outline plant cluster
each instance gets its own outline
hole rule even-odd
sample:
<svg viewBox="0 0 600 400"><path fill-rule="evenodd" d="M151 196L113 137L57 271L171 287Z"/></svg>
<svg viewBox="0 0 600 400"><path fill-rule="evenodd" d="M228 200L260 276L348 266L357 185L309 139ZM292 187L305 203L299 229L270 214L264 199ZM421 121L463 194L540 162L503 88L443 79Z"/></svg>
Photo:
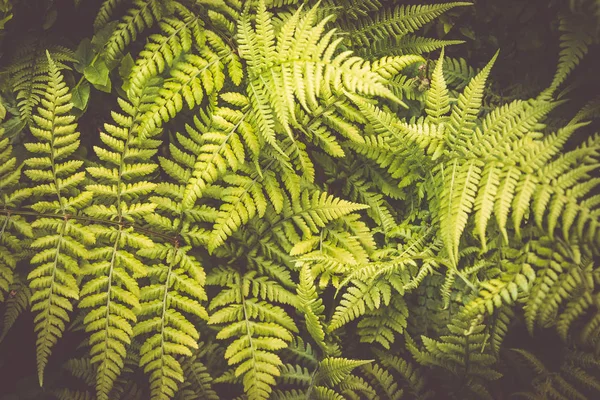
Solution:
<svg viewBox="0 0 600 400"><path fill-rule="evenodd" d="M464 1L415 5L375 0L316 1L280 0L104 0L96 6L91 37L74 37L74 43L42 34L27 35L12 24L38 11L30 2L0 1L0 29L15 42L1 60L0 113L0 340L7 340L29 314L36 342L19 344L35 347L38 386L31 398L74 399L459 399L526 398L587 399L600 395L600 269L596 260L600 250L600 140L594 120L600 111L598 98L574 112L563 111L573 71L600 37L594 23L600 9L598 1L573 1L561 16L558 66L550 82L532 97L499 103L486 86L499 52L478 69L445 53L463 41L423 34L442 16L473 5ZM48 1L39 22L43 30L52 31L62 16L58 2ZM77 339L66 356L54 354L66 336ZM540 349L528 337L553 345Z"/></svg>

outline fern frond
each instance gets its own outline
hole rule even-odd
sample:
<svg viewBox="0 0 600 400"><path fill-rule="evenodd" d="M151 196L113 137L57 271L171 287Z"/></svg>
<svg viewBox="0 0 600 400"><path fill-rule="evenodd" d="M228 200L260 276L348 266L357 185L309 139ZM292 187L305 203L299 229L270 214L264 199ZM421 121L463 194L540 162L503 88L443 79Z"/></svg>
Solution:
<svg viewBox="0 0 600 400"><path fill-rule="evenodd" d="M104 27L109 21L112 17L115 11L125 0L104 0L98 11L94 20L94 27L95 31L97 31Z"/></svg>
<svg viewBox="0 0 600 400"><path fill-rule="evenodd" d="M402 36L387 36L374 41L370 41L368 46L358 46L355 50L357 54L366 59L372 59L387 55L423 54L433 52L446 46L457 45L464 43L464 41L458 40L445 40L422 37L409 34ZM448 77L449 81L453 78Z"/></svg>
<svg viewBox="0 0 600 400"><path fill-rule="evenodd" d="M401 389L396 381L395 377L386 370L377 364L372 363L361 366L361 371L368 376L367 377L373 386L386 395L379 398L385 398L391 400L400 400L405 392Z"/></svg>
<svg viewBox="0 0 600 400"><path fill-rule="evenodd" d="M166 17L158 23L161 33L150 35L148 42L138 56L129 76L130 87L129 91L134 93L143 88L148 80L163 73L165 69L172 67L174 62L184 53L188 53L193 45L200 47L204 46L203 24L199 16L195 15L186 8L176 3L175 11L180 17Z"/></svg>
<svg viewBox="0 0 600 400"><path fill-rule="evenodd" d="M468 65L466 60L462 58L457 58L445 57L443 61L443 74L446 80L446 83L456 90L461 90L475 77L478 71L472 67Z"/></svg>
<svg viewBox="0 0 600 400"><path fill-rule="evenodd" d="M395 334L402 334L407 326L407 319L409 311L406 302L400 297L394 296L391 300L389 305L367 312L361 319L358 324L358 333L360 337L360 341L366 343L372 343L376 342L382 345L385 349L390 349L390 345L395 342Z"/></svg>
<svg viewBox="0 0 600 400"><path fill-rule="evenodd" d="M117 25L115 29L113 30L104 47L104 53L107 64L111 64L118 59L124 50L131 42L136 40L138 34L144 29L151 28L155 21L159 21L165 13L165 7L169 6L170 0L163 2L157 0L134 0L133 7L129 8L126 14Z"/></svg>
<svg viewBox="0 0 600 400"><path fill-rule="evenodd" d="M594 299L598 297L597 293L594 297L588 292L586 291L574 296L570 299L562 312L561 311L557 318L556 325L557 332L562 339L566 342L571 327L576 320L587 313L591 307L595 304ZM581 333L586 333L586 329L584 328Z"/></svg>
<svg viewBox="0 0 600 400"><path fill-rule="evenodd" d="M458 251L460 238L467 224L468 217L472 210L475 202L475 197L480 183L482 171L484 163L476 159L468 160L462 163L456 159L450 164L437 170L437 174L441 177L437 178L444 183L441 193L439 203L439 207L440 231L452 264L456 266L458 262Z"/></svg>
<svg viewBox="0 0 600 400"><path fill-rule="evenodd" d="M459 388L462 390L467 390L480 398L493 399L486 387L484 382L499 379L502 375L491 367L497 359L484 349L487 336L484 332L485 326L478 324L478 320L466 322L456 321L457 325L449 324L450 335L441 336L439 341L422 336L423 343L425 348L420 350L414 341L408 337L407 347L417 361L423 365L436 366L449 371L456 375L469 378L471 382Z"/></svg>
<svg viewBox="0 0 600 400"><path fill-rule="evenodd" d="M40 156L27 159L25 163L27 167L25 174L37 184L32 189L32 194L39 199L31 208L41 213L47 212L59 214L60 218L39 218L31 224L35 231L35 239L30 246L39 251L31 259L31 264L39 264L29 273L30 287L34 292L31 298L32 310L36 315L34 320L37 337L37 362L39 383L43 385L43 373L53 346L62 334L69 319L68 312L73 310L71 301L79 299L79 290L76 279L79 272L79 261L89 256L86 246L95 243L95 236L87 229L70 216L78 212L91 198L90 194L78 191L85 178L85 171L77 172L84 162L67 159L78 148L80 143L74 116L68 114L72 107L71 96L57 65L47 52L49 72L48 83L37 115L32 116L35 125L31 127L32 134L39 141L25 144L28 151ZM47 202L48 198L55 198Z"/></svg>
<svg viewBox="0 0 600 400"><path fill-rule="evenodd" d="M240 55L247 61L249 78L247 93L253 108L256 112L255 119L264 141L276 149L281 150L276 142L275 121L280 124L287 135L292 136L290 124L295 122L294 103L296 98L305 110L317 110L319 97L329 97L333 94L343 95L345 91L361 94L381 96L397 100L390 90L385 86L385 79L379 74L373 71L373 66L358 57L351 57L349 52L336 53L341 39L333 40L333 31L324 33L327 18L316 24L317 11L316 6L304 14L300 8L282 26L279 36L275 37L269 14L261 1L259 4L256 27L252 28L249 14L245 12L238 26L238 40L240 47Z"/></svg>
<svg viewBox="0 0 600 400"><path fill-rule="evenodd" d="M526 350L522 349L510 349L518 355L520 361L528 366L533 373L532 385L534 393L528 392L523 393L532 396L536 398L550 396L554 398L575 399L585 400L589 398L588 394L592 396L600 393L600 383L594 375L597 371L589 372L586 369L579 361L571 357L570 362L563 362L559 370L553 371L546 367L542 361L537 356ZM567 353L573 353L570 349Z"/></svg>
<svg viewBox="0 0 600 400"><path fill-rule="evenodd" d="M586 257L581 257L576 246L572 247L557 241L553 242L547 237L543 237L532 243L532 248L528 255L529 261L533 267L537 269L536 274L525 308L525 319L528 330L532 334L535 325L548 326L554 321L554 315L565 300L569 300L578 293L590 292L591 288L586 288L593 273L594 263ZM562 321L563 325L558 327L564 334L565 325L566 321Z"/></svg>
<svg viewBox="0 0 600 400"><path fill-rule="evenodd" d="M489 325L490 327L490 341L494 355L499 355L502 344L509 330L509 326L515 315L512 307L503 304L495 313Z"/></svg>
<svg viewBox="0 0 600 400"><path fill-rule="evenodd" d="M325 332L322 321L322 315L325 309L322 301L319 297L314 284L312 273L309 266L305 264L301 266L297 291L299 302L304 313L307 330L315 342L322 348L326 349L325 338Z"/></svg>
<svg viewBox="0 0 600 400"><path fill-rule="evenodd" d="M160 260L164 261L145 268L151 284L140 289L140 310L138 314L140 321L133 327L133 337L141 336L145 338L140 351L140 365L150 376L151 399L172 398L177 391L179 383L184 382L184 373L181 364L177 359L181 356L193 356L192 350L198 348L199 333L192 321L199 319L208 320L208 314L200 302L208 299L204 290L205 274L201 264L189 253L190 247L181 247L170 244L156 244L152 247L141 249L138 254L151 260Z"/></svg>
<svg viewBox="0 0 600 400"><path fill-rule="evenodd" d="M209 95L214 92L218 92L222 87L224 81L222 60L230 54L220 55L213 52L207 47L203 47L201 55L191 54L186 54L174 64L169 73L170 75L165 84L160 90L154 104L143 117L140 126L140 134L143 138L151 131L162 126L163 122L167 122L182 110L184 100L189 108L192 109L201 103L205 95Z"/></svg>
<svg viewBox="0 0 600 400"><path fill-rule="evenodd" d="M569 74L577 65L587 52L589 46L593 40L592 30L587 24L583 23L581 18L576 18L575 15L570 16L566 15L562 15L560 19L559 30L562 32L560 38L560 46L561 50L559 56L558 67L548 91L553 92L563 83Z"/></svg>
<svg viewBox="0 0 600 400"><path fill-rule="evenodd" d="M193 400L198 399L219 400L219 397L212 386L213 379L206 365L201 360L202 347L203 343L200 343L201 351L196 353L183 364L183 368L185 379L175 399L180 400Z"/></svg>
<svg viewBox="0 0 600 400"><path fill-rule="evenodd" d="M461 318L467 320L486 313L491 314L503 305L513 305L521 295L529 293L536 277L534 269L528 264L524 263L520 265L507 263L501 276L497 278L487 280L481 283L476 297L466 303L461 313Z"/></svg>
<svg viewBox="0 0 600 400"><path fill-rule="evenodd" d="M343 30L349 33L349 41L358 45L368 45L372 40L376 40L391 36L399 38L416 31L421 27L451 9L457 7L470 5L473 3L463 2L452 2L448 3L419 5L400 5L393 9L386 9L372 16L364 17L356 22L351 22L343 26Z"/></svg>
<svg viewBox="0 0 600 400"><path fill-rule="evenodd" d="M334 357L327 357L320 362L317 372L314 378L315 384L327 385L328 386L333 386L338 384L345 380L354 369L363 365L373 362L373 360L356 360Z"/></svg>
<svg viewBox="0 0 600 400"><path fill-rule="evenodd" d="M0 332L0 343L10 330L17 319L23 312L29 308L32 291L26 284L17 279L11 284L9 295L5 302L4 300L4 313L2 321L2 328Z"/></svg>
<svg viewBox="0 0 600 400"><path fill-rule="evenodd" d="M382 280L373 280L367 283L355 280L343 295L339 305L338 305L329 325L328 330L331 332L339 328L353 320L362 316L369 310L376 310L383 305L388 306L392 295L390 284Z"/></svg>
<svg viewBox="0 0 600 400"><path fill-rule="evenodd" d="M217 335L220 340L234 339L225 352L225 357L230 365L236 365L235 377L243 376L244 389L249 399L268 399L275 384L275 377L280 375L280 369L283 364L276 352L287 347L292 340L292 332L297 332L296 324L283 308L273 304L273 301L289 303L293 297L277 284L269 284L270 290L261 290L257 281L253 279L253 274L242 276L234 270L219 269L212 271L207 280L207 284L225 287L219 294L212 299L209 310L214 311L209 320L210 324L224 324Z"/></svg>
<svg viewBox="0 0 600 400"><path fill-rule="evenodd" d="M449 96L445 81L443 69L444 55L444 50L442 50L432 75L430 88L427 93L427 98L425 103L426 107L425 111L426 111L430 120L434 123L438 123L442 122L442 118L446 113L450 111Z"/></svg>
<svg viewBox="0 0 600 400"><path fill-rule="evenodd" d="M245 96L235 93L225 93L220 96L233 104L245 106L242 110L233 109L226 107L219 107L213 115L209 125L205 125L197 118L193 119L195 127L187 126L188 134L193 135L199 138L199 147L193 169L192 175L187 184L183 196L183 204L187 207L192 207L198 198L202 197L204 189L228 171L234 172L244 163L246 154L245 148L248 148L255 158L258 154L260 145L256 134L248 121L249 111L245 110L248 104L248 100Z"/></svg>
<svg viewBox="0 0 600 400"><path fill-rule="evenodd" d="M50 54L55 63L56 68L60 70L69 68L66 63L76 61L73 51L65 47L56 45L47 44L43 40L35 38L25 39L20 47L20 49L13 57L7 71L9 79L9 85L16 97L17 103L19 110L21 121L28 124L35 108L44 96L49 77L50 67L46 54L47 50Z"/></svg>
<svg viewBox="0 0 600 400"><path fill-rule="evenodd" d="M401 379L404 383L408 392L416 399L425 400L433 397L434 393L429 388L428 381L420 369L409 362L400 357L392 355L388 353L384 353L378 350L376 353L382 365L390 370L400 374Z"/></svg>
<svg viewBox="0 0 600 400"><path fill-rule="evenodd" d="M22 217L11 213L10 208L17 208L27 198L32 194L29 188L19 188L18 184L21 176L21 167L17 165L17 159L13 154L13 148L8 137L4 137L4 130L0 127L0 189L1 193L0 198L0 303L5 300L5 294L13 283L14 270L18 261L25 257L25 248L23 239L33 237L31 225ZM5 325L3 336L8 328Z"/></svg>
<svg viewBox="0 0 600 400"><path fill-rule="evenodd" d="M135 254L137 250L154 246L154 242L144 235L137 232L131 227L127 228L122 223L117 226L96 225L93 230L97 237L97 245L90 257L93 261L83 269L82 274L87 279L81 290L79 308L93 308L84 318L85 330L92 333L89 340L91 361L99 364L97 368L97 399L108 399L115 381L123 368L127 347L131 342L139 304L140 293L137 279L145 276L145 265ZM152 212L156 205L140 199L153 191L155 184L145 180L158 166L147 161L156 153L158 141L149 139L143 140L136 134L136 127L147 105L141 96L132 96L132 103L119 99L123 114L114 112L115 125L105 123L105 132L99 134L105 147L94 147L95 152L105 166L87 168L91 175L97 178L97 183L86 187L94 195L95 201L86 211L90 216L119 221L130 220L134 211L136 218L142 218Z"/></svg>
<svg viewBox="0 0 600 400"><path fill-rule="evenodd" d="M484 88L492 67L500 53L496 53L488 63L469 83L461 94L459 95L458 100L452 107L451 113L448 125L451 133L450 140L456 146L461 146L466 139L471 135L475 126L475 121L482 103Z"/></svg>

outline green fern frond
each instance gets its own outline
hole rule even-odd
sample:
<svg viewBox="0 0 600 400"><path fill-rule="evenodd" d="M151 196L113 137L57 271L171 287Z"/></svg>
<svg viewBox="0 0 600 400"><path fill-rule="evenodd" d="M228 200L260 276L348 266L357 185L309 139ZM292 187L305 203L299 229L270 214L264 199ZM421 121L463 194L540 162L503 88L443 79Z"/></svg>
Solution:
<svg viewBox="0 0 600 400"><path fill-rule="evenodd" d="M316 385L326 385L331 387L339 384L344 381L355 368L371 363L374 360L357 360L335 357L327 357L320 362L318 369L314 377L314 381Z"/></svg>
<svg viewBox="0 0 600 400"><path fill-rule="evenodd" d="M328 328L329 333L339 328L353 320L362 316L368 312L366 311L379 309L383 305L388 306L391 299L392 289L388 283L382 280L373 280L367 283L355 279L352 284L342 296L340 303L336 308Z"/></svg>
<svg viewBox="0 0 600 400"><path fill-rule="evenodd" d="M199 16L195 15L186 8L176 3L175 12L178 17L166 17L158 23L161 33L150 35L148 42L138 56L129 76L130 87L129 91L135 93L145 86L146 82L153 77L161 74L167 69L172 67L174 62L183 54L189 52L193 45L200 47L204 45L203 24Z"/></svg>
<svg viewBox="0 0 600 400"><path fill-rule="evenodd" d="M156 244L152 247L139 250L138 254L151 260L165 260L146 268L151 284L142 288L140 292L140 310L138 314L141 320L133 327L133 336L137 337L141 335L145 337L140 353L140 365L150 376L151 399L172 398L177 390L178 384L184 381L183 369L177 358L181 356L193 356L192 349L198 349L199 334L189 316L208 321L208 314L200 302L208 299L204 290L205 273L201 265L189 252L189 247Z"/></svg>
<svg viewBox="0 0 600 400"><path fill-rule="evenodd" d="M425 400L434 396L434 392L429 389L428 381L420 369L409 362L400 357L378 351L377 349L376 353L381 364L390 371L393 371L399 374L401 378L396 380L396 382L403 381L404 385L403 385L413 398L421 400Z"/></svg>
<svg viewBox="0 0 600 400"><path fill-rule="evenodd" d="M452 107L451 114L449 120L448 127L452 133L451 140L452 144L459 145L471 135L475 126L475 121L482 103L484 88L492 67L496 60L499 53L497 52L481 71L472 79L459 96L457 101Z"/></svg>
<svg viewBox="0 0 600 400"><path fill-rule="evenodd" d="M515 314L511 306L503 305L495 312L489 324L490 337L490 341L493 351L496 356L499 355L502 344L509 330L509 325L514 319Z"/></svg>
<svg viewBox="0 0 600 400"><path fill-rule="evenodd" d="M25 257L25 248L23 239L33 237L31 225L22 217L11 213L9 208L17 208L27 198L32 194L28 188L20 188L18 184L21 176L21 167L17 165L17 159L13 154L13 148L8 137L4 137L4 130L0 127L0 189L1 193L0 198L0 303L5 300L5 294L13 283L14 270L18 261ZM6 326L2 337L6 332Z"/></svg>
<svg viewBox="0 0 600 400"><path fill-rule="evenodd" d="M468 65L466 60L462 58L455 58L445 57L443 61L443 74L447 84L456 90L460 90L467 86L470 81L476 76L479 71Z"/></svg>
<svg viewBox="0 0 600 400"><path fill-rule="evenodd" d="M318 164L325 169L324 171L332 185L342 185L342 193L350 200L369 206L367 213L381 229L385 233L389 232L396 223L392 214L391 206L380 191L392 194L396 191L393 185L395 182L383 173L370 169L361 169L356 167L358 163L364 161L359 159L354 162L340 162L336 163L333 159L316 153L315 158Z"/></svg>
<svg viewBox="0 0 600 400"><path fill-rule="evenodd" d="M576 320L587 314L594 305L598 303L598 293L594 297L587 291L575 295L570 299L568 301L563 311L559 313L556 323L557 334L565 341L567 341L570 329ZM584 340L587 333L594 330L593 324L595 319L598 319L598 313L596 312L589 323L592 324L592 329L584 327L582 331L584 338Z"/></svg>
<svg viewBox="0 0 600 400"><path fill-rule="evenodd" d="M548 369L538 357L530 352L523 349L510 349L518 355L520 361L528 366L533 373L533 378L531 381L533 392L522 392L523 395L527 395L536 398L551 396L554 398L575 399L585 400L595 395L600 394L600 383L594 375L598 370L588 372L577 360L571 358L570 362L563 362L559 370L555 371ZM573 353L569 349L567 353Z"/></svg>
<svg viewBox="0 0 600 400"><path fill-rule="evenodd" d="M92 262L83 269L82 274L87 279L81 290L79 308L92 308L85 318L86 331L93 333L89 340L92 362L97 364L97 399L108 399L112 388L124 365L127 347L130 343L139 308L140 291L137 280L145 275L145 264L134 255L137 250L154 246L153 240L129 227L124 226L122 222L143 217L151 213L157 205L139 199L154 191L155 184L145 180L158 166L147 161L156 153L157 141L148 139L142 141L136 133L136 128L147 104L143 102L143 96L132 97L132 103L119 99L123 114L114 112L115 125L105 124L105 132L100 132L100 137L105 147L94 147L97 157L104 162L105 166L89 167L88 172L97 179L96 184L86 186L96 199L86 211L91 217L114 220L120 224L116 226L95 225L93 229L97 239L97 246L90 255Z"/></svg>
<svg viewBox="0 0 600 400"><path fill-rule="evenodd" d="M190 110L201 103L205 95L209 95L214 92L218 92L222 87L224 79L222 59L230 55L218 55L205 46L202 50L200 55L192 54L186 54L176 62L170 70L170 75L165 84L160 90L154 104L144 116L140 126L140 134L143 138L151 131L162 126L163 122L167 122L173 118L182 110L184 99Z"/></svg>
<svg viewBox="0 0 600 400"><path fill-rule="evenodd" d="M478 324L478 320L466 322L458 321L456 325L450 324L448 328L451 334L442 336L439 341L422 336L424 349L419 349L414 341L407 335L407 347L413 356L420 364L434 366L450 371L454 374L470 381L468 385L461 385L458 381L458 390L470 392L479 398L493 399L484 382L499 379L502 375L492 367L496 361L495 357L485 350L485 344L487 340L487 336L484 332L486 326Z"/></svg>
<svg viewBox="0 0 600 400"><path fill-rule="evenodd" d="M341 40L333 40L333 30L324 34L327 18L316 24L316 7L303 14L301 8L289 18L280 29L280 34L275 37L270 15L266 10L264 2L260 2L258 7L255 30L251 25L249 12L244 13L238 27L238 40L240 48L240 55L247 61L249 79L247 91L255 114L256 123L266 143L279 150L276 140L275 123L279 123L287 135L291 136L290 124L295 122L294 103L296 98L305 110L317 110L319 97L329 97L333 94L343 95L345 91L361 94L381 96L397 100L385 84L384 78L372 70L371 64L357 57L351 57L349 52L336 53ZM323 82L316 86L311 82ZM297 54L301 55L299 60Z"/></svg>
<svg viewBox="0 0 600 400"><path fill-rule="evenodd" d="M581 18L575 18L574 14L573 16L562 15L560 20L559 29L562 33L560 39L560 49L558 67L548 91L552 93L563 83L571 71L577 66L588 50L588 46L592 44L593 38L593 29L584 22Z"/></svg>
<svg viewBox="0 0 600 400"><path fill-rule="evenodd" d="M297 289L298 299L305 317L305 321L307 330L313 339L322 349L326 349L325 338L325 332L322 321L322 315L325 309L314 284L314 280L309 265L302 265L300 270L299 283Z"/></svg>
<svg viewBox="0 0 600 400"><path fill-rule="evenodd" d="M198 399L215 400L219 400L219 397L212 386L213 379L207 367L202 361L200 356L202 355L204 349L202 348L203 343L200 343L201 350L192 357L186 360L182 367L184 372L185 379L175 398L178 400L193 400Z"/></svg>
<svg viewBox="0 0 600 400"><path fill-rule="evenodd" d="M22 282L17 278L10 286L10 291L8 297L4 302L4 313L2 321L2 328L0 332L0 343L10 330L20 315L29 308L32 291L24 282Z"/></svg>
<svg viewBox="0 0 600 400"><path fill-rule="evenodd" d="M225 352L225 357L230 365L237 365L235 372L236 377L242 376L245 392L250 400L269 398L275 383L275 377L280 375L280 369L283 364L276 352L287 347L292 340L292 332L298 332L293 320L284 309L272 303L274 301L287 304L294 300L291 294L281 287L272 283L267 286L263 286L253 279L253 274L242 276L235 271L223 269L212 270L207 280L207 285L226 287L212 299L209 308L213 312L209 320L209 324L224 324L217 335L220 340L234 339Z"/></svg>
<svg viewBox="0 0 600 400"><path fill-rule="evenodd" d="M247 110L248 100L245 96L235 93L225 93L220 96L235 105L243 106L242 110L232 109L228 107L219 107L213 115L209 125L204 125L198 118L194 119L194 127L187 126L188 134L199 138L199 147L193 169L192 176L189 180L183 195L183 204L187 207L192 207L198 198L202 197L204 189L228 171L236 171L245 162L246 147L255 158L258 154L260 146L256 134L248 121L249 110Z"/></svg>
<svg viewBox="0 0 600 400"><path fill-rule="evenodd" d="M529 293L534 283L536 276L534 269L527 263L520 264L508 264L502 268L506 270L497 278L487 280L481 283L476 297L466 303L464 307L461 311L461 318L466 320L471 319L478 315L492 314L503 305L511 305L515 303L518 298Z"/></svg>
<svg viewBox="0 0 600 400"><path fill-rule="evenodd" d="M424 25L451 9L457 7L470 5L473 3L463 2L450 2L450 3L419 5L400 5L393 9L388 9L381 11L373 16L362 17L359 21L349 23L343 26L343 30L349 33L349 41L358 45L368 45L372 40L376 41L391 35L399 38L416 31Z"/></svg>
<svg viewBox="0 0 600 400"><path fill-rule="evenodd" d="M586 287L592 278L594 263L586 257L582 257L577 246L572 246L556 241L552 241L547 237L542 237L541 239L532 243L531 250L527 255L532 266L537 269L536 274L525 308L525 317L526 325L530 333L533 333L535 325L548 326L553 319L554 315L565 300L569 300L578 293L591 291ZM568 328L568 324L564 325L568 321L562 321L562 326L558 327L560 332Z"/></svg>
<svg viewBox="0 0 600 400"><path fill-rule="evenodd" d="M58 218L47 217L37 219L32 225L35 230L35 239L30 246L38 251L31 259L32 264L39 264L29 273L30 287L34 292L31 298L32 310L36 315L34 320L37 337L37 361L39 383L43 385L43 373L53 346L62 334L69 319L68 312L73 310L71 301L79 299L79 290L76 279L79 272L79 261L90 256L86 246L95 243L95 236L87 229L70 216L77 213L91 198L91 194L78 191L85 178L85 171L76 172L82 167L83 161L69 160L68 158L78 148L80 143L74 116L68 114L72 107L71 96L57 65L47 52L49 72L48 83L36 115L32 117L34 124L31 128L32 135L39 141L25 144L28 151L39 156L26 159L25 174L37 184L32 189L32 194L39 200L31 207L39 213L56 213Z"/></svg>
<svg viewBox="0 0 600 400"><path fill-rule="evenodd" d="M386 370L377 364L372 363L361 366L361 371L366 375L368 380L371 382L372 386L379 390L378 391L384 394L384 396L380 396L377 398L383 398L391 400L400 400L405 392L401 389L396 381L395 377Z"/></svg>
<svg viewBox="0 0 600 400"><path fill-rule="evenodd" d="M373 310L367 312L359 322L357 326L361 342L368 343L372 343L376 342L382 345L385 349L390 349L390 345L395 342L395 334L402 334L407 326L407 319L409 311L406 302L400 297L392 297L389 305Z"/></svg>
<svg viewBox="0 0 600 400"><path fill-rule="evenodd" d="M467 224L468 217L473 208L475 201L475 197L480 183L482 170L484 163L477 159L461 162L456 159L446 168L442 167L436 172L440 176L439 180L443 181L444 185L441 192L439 204L440 231L450 257L451 265L456 266L458 262L458 251L460 238Z"/></svg>
<svg viewBox="0 0 600 400"><path fill-rule="evenodd" d="M133 7L129 8L126 14L113 30L104 47L104 53L107 65L111 65L114 61L118 59L124 50L131 42L136 40L138 34L145 29L151 28L154 23L162 18L170 4L170 0L163 2L156 0L134 0Z"/></svg>
<svg viewBox="0 0 600 400"><path fill-rule="evenodd" d="M428 114L428 118L434 123L439 123L443 121L442 116L443 116L450 111L449 98L449 94L446 85L443 68L444 56L444 50L442 50L432 75L430 88L427 93L427 98L425 103L426 107L425 110Z"/></svg>
<svg viewBox="0 0 600 400"><path fill-rule="evenodd" d="M433 38L428 38L408 34L400 37L396 36L384 37L374 41L370 41L368 46L360 46L354 49L357 54L366 59L374 59L386 55L395 55L418 54L430 53L445 47L453 45L458 45L464 43L464 41L458 40L444 40Z"/></svg>
<svg viewBox="0 0 600 400"><path fill-rule="evenodd" d="M388 279L395 274L399 275L412 268L424 267L424 264L437 264L434 258L439 249L439 242L431 238L433 230L429 229L421 233L417 233L410 237L407 243L397 250L390 251L383 255L374 257L373 261L365 263L354 269L341 283L342 287L352 280L357 279L364 282L382 277ZM422 265L419 266L417 260L422 260Z"/></svg>
<svg viewBox="0 0 600 400"><path fill-rule="evenodd" d="M15 95L22 123L29 124L34 110L44 96L49 77L50 67L46 54L47 50L50 54L55 63L56 68L60 70L69 68L66 63L76 61L74 54L71 50L65 47L56 45L48 44L43 40L35 38L24 39L19 51L15 53L7 70L10 87Z"/></svg>
<svg viewBox="0 0 600 400"><path fill-rule="evenodd" d="M112 17L115 11L124 1L129 2L129 0L104 0L97 13L94 22L94 27L95 31L97 31L104 27L109 21Z"/></svg>

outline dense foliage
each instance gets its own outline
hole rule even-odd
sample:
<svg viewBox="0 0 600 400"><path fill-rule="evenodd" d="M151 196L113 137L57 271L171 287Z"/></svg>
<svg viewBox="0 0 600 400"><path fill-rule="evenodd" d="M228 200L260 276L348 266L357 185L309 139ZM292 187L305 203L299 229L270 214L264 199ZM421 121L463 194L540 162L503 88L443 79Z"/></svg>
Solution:
<svg viewBox="0 0 600 400"><path fill-rule="evenodd" d="M415 2L367 0L321 1L275 0L156 0L52 1L0 0L0 312L0 380L3 399L449 399L527 398L590 399L600 396L600 199L600 137L596 120L600 113L595 64L585 56L599 44L600 1L544 2L549 23L529 26L527 38L483 31L495 17L527 26L533 13L494 2Z"/></svg>

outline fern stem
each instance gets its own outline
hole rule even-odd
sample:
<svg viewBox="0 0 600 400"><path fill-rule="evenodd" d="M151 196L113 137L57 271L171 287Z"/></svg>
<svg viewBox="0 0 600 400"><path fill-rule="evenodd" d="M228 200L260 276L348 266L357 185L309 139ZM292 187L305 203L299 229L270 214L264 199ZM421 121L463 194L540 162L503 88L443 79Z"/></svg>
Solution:
<svg viewBox="0 0 600 400"><path fill-rule="evenodd" d="M143 227L134 223L131 223L108 220L72 214L38 213L34 211L21 210L17 209L6 209L0 210L0 214L4 214L8 216L12 214L26 216L56 218L64 218L73 219L93 223L100 225L108 225L119 226L125 228L131 227L140 232L150 236L159 237L170 243L174 244L178 241L178 237L176 236L169 235Z"/></svg>

